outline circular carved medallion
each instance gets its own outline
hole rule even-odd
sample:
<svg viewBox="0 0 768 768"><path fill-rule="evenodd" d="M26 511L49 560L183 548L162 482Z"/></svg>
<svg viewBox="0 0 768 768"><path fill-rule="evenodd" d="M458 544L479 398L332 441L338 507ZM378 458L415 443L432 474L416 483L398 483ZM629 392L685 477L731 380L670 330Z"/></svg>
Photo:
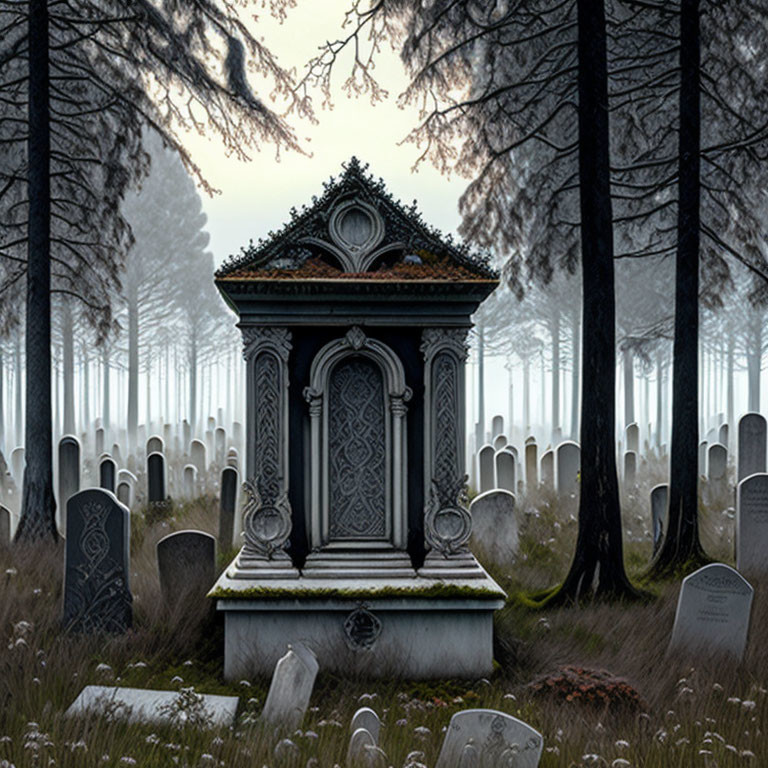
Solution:
<svg viewBox="0 0 768 768"><path fill-rule="evenodd" d="M374 646L382 630L381 621L372 613L361 605L348 615L343 626L348 645L354 650L369 650Z"/></svg>

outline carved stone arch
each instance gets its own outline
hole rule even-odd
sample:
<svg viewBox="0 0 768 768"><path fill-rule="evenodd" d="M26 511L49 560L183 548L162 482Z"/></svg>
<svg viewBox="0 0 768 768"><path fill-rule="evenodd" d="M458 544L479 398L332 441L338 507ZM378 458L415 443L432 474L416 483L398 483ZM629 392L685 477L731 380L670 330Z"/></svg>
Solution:
<svg viewBox="0 0 768 768"><path fill-rule="evenodd" d="M405 382L405 372L401 361L388 345L369 337L358 327L353 327L346 335L327 344L318 353L312 363L310 371L310 386L303 392L310 407L311 473L309 508L309 526L310 548L315 551L327 548L344 548L405 549L407 539L406 476L406 405L412 394ZM383 482L386 488L385 528L381 536L371 536L372 541L333 541L329 490L331 483L331 450L329 444L330 425L329 414L331 401L330 388L335 371L346 361L356 358L370 362L381 375L385 400L383 413L386 461Z"/></svg>

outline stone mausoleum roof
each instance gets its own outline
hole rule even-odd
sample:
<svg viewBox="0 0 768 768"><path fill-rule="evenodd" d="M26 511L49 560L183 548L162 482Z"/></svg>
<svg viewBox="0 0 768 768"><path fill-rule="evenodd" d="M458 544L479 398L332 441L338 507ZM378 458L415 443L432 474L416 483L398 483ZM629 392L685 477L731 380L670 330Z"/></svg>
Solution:
<svg viewBox="0 0 768 768"><path fill-rule="evenodd" d="M324 184L324 193L301 211L292 208L290 221L279 231L240 250L241 254L231 257L216 273L216 284L228 294L255 288L259 284L266 289L280 287L283 292L312 286L385 283L397 291L397 285L427 288L450 284L484 286L487 294L498 281L498 274L490 267L488 257L473 252L426 224L414 205L407 207L392 198L381 179L375 180L354 156L345 164L343 175Z"/></svg>

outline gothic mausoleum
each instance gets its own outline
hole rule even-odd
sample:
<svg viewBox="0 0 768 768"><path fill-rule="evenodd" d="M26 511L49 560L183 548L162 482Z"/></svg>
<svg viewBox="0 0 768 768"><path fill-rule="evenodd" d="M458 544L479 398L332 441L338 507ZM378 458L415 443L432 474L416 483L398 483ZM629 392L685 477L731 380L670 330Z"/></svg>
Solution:
<svg viewBox="0 0 768 768"><path fill-rule="evenodd" d="M497 274L480 258L426 225L414 207L403 207L353 159L312 205L294 213L283 230L244 250L216 273L216 285L239 318L247 367L246 483L242 549L209 593L225 616L225 675L232 679L254 672L269 673L290 642L301 641L313 649L322 669L413 677L483 676L492 670L492 617L506 597L466 547L472 525L465 496L465 365L470 316L498 284Z"/></svg>

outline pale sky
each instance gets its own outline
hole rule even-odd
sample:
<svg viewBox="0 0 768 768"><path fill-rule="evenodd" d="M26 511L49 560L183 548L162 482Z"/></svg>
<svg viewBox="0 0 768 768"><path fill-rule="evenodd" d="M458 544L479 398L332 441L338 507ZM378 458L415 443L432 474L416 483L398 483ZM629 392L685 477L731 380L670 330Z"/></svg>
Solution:
<svg viewBox="0 0 768 768"><path fill-rule="evenodd" d="M349 71L349 62L341 58L334 81L334 109L321 109L321 93L314 98L319 124L293 119L292 124L309 157L285 151L277 163L273 146L265 144L249 163L226 157L214 136L207 138L191 137L187 145L207 178L222 194L204 199L212 250L217 265L243 246L287 222L290 208L310 203L312 195L322 194L322 182L341 173L341 164L354 154L369 165L374 176L383 178L390 192L408 205L415 199L426 221L446 233L455 231L458 224L457 200L468 182L453 175L449 180L425 162L417 173L410 172L419 152L413 144L397 145L417 123L418 111L399 109L395 99L407 83L405 70L396 54L387 47L378 57L376 71L380 82L390 94L388 100L373 107L367 97L349 99L340 88ZM325 40L341 37L341 25L349 0L300 0L282 26L265 13L252 27L256 37L264 39L284 67L295 67L298 74ZM263 100L268 94L257 93Z"/></svg>

